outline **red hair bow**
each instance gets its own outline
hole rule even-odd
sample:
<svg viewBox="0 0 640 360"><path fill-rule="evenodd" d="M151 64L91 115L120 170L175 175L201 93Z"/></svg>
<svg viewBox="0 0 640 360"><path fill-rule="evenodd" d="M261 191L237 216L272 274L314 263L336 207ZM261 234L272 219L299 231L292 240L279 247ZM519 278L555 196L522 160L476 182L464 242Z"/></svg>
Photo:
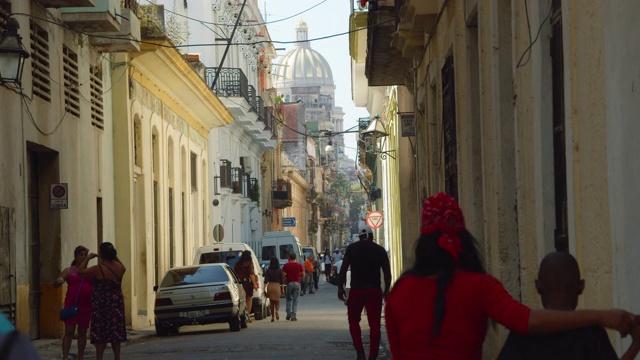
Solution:
<svg viewBox="0 0 640 360"><path fill-rule="evenodd" d="M458 203L454 198L445 193L441 192L430 196L424 202L421 217L421 234L429 234L442 232L437 244L446 251L450 253L457 262L459 253L462 253L461 241L458 236L457 232L465 229L465 225L463 215Z"/></svg>

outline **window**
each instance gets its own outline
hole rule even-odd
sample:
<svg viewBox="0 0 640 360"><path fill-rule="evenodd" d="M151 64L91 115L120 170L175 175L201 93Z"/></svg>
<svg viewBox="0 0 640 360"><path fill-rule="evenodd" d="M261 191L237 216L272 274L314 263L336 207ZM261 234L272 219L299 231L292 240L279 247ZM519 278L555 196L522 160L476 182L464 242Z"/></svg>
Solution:
<svg viewBox="0 0 640 360"><path fill-rule="evenodd" d="M48 33L44 29L32 21L31 20L30 25L31 59L32 69L33 94L50 103L51 99L50 68L49 56Z"/></svg>
<svg viewBox="0 0 640 360"><path fill-rule="evenodd" d="M102 70L101 65L91 66L90 75L91 108L91 117L92 125L100 130L104 130L104 110L103 97L102 74Z"/></svg>
<svg viewBox="0 0 640 360"><path fill-rule="evenodd" d="M276 255L276 247L274 246L263 246L262 251L262 261L270 261L272 257L275 257Z"/></svg>
<svg viewBox="0 0 640 360"><path fill-rule="evenodd" d="M220 186L223 188L230 188L232 187L231 182L231 162L227 160L223 159L222 161L221 159L220 172Z"/></svg>
<svg viewBox="0 0 640 360"><path fill-rule="evenodd" d="M232 184L232 192L235 194L241 194L242 192L242 169L238 167L233 167L235 168L232 168L231 176Z"/></svg>
<svg viewBox="0 0 640 360"><path fill-rule="evenodd" d="M78 58L76 53L66 46L63 46L63 69L64 87L65 109L66 112L77 117L80 117L80 95L79 86L78 63Z"/></svg>
<svg viewBox="0 0 640 360"><path fill-rule="evenodd" d="M197 191L197 156L195 153L191 153L191 163L190 161L191 169L191 187L192 191Z"/></svg>
<svg viewBox="0 0 640 360"><path fill-rule="evenodd" d="M567 207L566 161L565 142L566 137L565 125L564 86L562 26L561 0L552 0L552 16L551 20L552 28L551 44L552 80L553 130L554 181L555 199L555 212L556 226L554 232L555 247L557 251L568 251L568 230Z"/></svg>

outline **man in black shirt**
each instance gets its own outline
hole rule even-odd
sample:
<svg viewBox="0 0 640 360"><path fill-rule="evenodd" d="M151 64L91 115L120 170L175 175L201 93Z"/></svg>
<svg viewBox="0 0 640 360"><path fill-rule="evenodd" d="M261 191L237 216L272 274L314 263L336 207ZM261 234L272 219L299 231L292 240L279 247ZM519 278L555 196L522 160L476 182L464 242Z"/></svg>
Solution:
<svg viewBox="0 0 640 360"><path fill-rule="evenodd" d="M546 360L560 359L601 360L618 359L617 355L610 342L606 332L601 326L591 326L582 328L549 334L524 335L511 332L499 355L497 360L531 360L535 359ZM547 309L573 311L577 306L579 296L584 289L584 280L580 279L580 273L577 261L572 255L566 252L552 252L543 259L540 265L538 277L535 282L536 288L541 297L543 306ZM638 327L631 333L633 342L621 359L634 359L640 349L640 331Z"/></svg>
<svg viewBox="0 0 640 360"><path fill-rule="evenodd" d="M382 300L388 295L391 279L390 263L385 249L373 241L373 232L369 226L363 224L359 231L359 241L348 246L340 270L338 285L338 299L345 301L344 287L346 280L347 270L351 270L350 292L347 300L349 329L358 355L357 360L366 360L361 335L360 323L362 310L366 308L368 321L370 329L370 351L369 360L377 359L381 333L380 329L381 323ZM380 270L382 269L384 276L384 293L381 288Z"/></svg>

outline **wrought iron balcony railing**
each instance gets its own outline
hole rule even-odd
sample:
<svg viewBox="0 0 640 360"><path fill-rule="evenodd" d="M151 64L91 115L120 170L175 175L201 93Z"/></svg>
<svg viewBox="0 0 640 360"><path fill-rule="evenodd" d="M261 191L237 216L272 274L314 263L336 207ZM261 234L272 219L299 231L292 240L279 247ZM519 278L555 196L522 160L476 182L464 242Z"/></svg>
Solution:
<svg viewBox="0 0 640 360"><path fill-rule="evenodd" d="M217 68L206 68L205 74L207 83L210 87L218 96L233 97L244 97L248 103L252 103L252 97L250 96L248 80L246 76L240 68L221 68L218 77L213 84Z"/></svg>

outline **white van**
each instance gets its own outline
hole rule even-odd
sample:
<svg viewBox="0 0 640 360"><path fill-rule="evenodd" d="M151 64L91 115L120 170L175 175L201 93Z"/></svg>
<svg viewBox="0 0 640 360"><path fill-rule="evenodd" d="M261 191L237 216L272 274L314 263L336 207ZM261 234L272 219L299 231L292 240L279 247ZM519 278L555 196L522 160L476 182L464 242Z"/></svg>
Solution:
<svg viewBox="0 0 640 360"><path fill-rule="evenodd" d="M269 303L264 290L264 283L263 270L252 248L248 245L244 243L215 243L217 244L203 246L198 249L195 254L193 264L226 263L233 269L236 262L240 257L243 251L247 250L251 252L252 256L252 260L256 277L258 282L258 289L254 291L252 311L256 320L261 320L266 317L270 316Z"/></svg>
<svg viewBox="0 0 640 360"><path fill-rule="evenodd" d="M297 262L303 263L300 243L297 237L296 237L289 231L273 231L271 232L265 232L261 240L262 244L262 263L268 265L273 256L277 257L281 265L281 266L288 262L290 253L294 252L297 258Z"/></svg>

